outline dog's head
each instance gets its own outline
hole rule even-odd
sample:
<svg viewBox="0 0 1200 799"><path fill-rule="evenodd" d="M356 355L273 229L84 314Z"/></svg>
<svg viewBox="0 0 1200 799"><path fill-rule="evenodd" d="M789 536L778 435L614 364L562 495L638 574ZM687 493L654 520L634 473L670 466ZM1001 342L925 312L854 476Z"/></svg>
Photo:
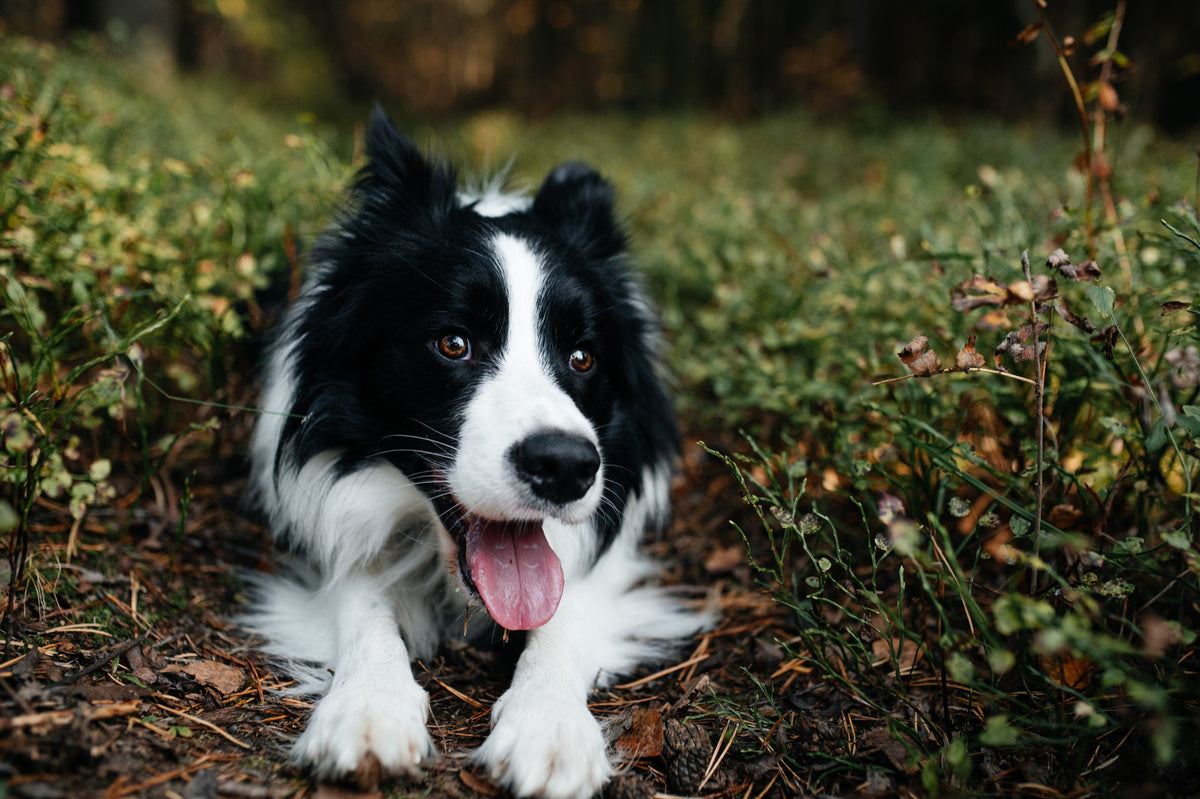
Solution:
<svg viewBox="0 0 1200 799"><path fill-rule="evenodd" d="M596 556L617 535L628 500L645 492L647 475L664 471L677 449L673 416L655 370L656 324L647 303L625 268L625 237L615 218L612 187L591 168L570 162L553 170L531 199L465 197L450 166L426 158L378 112L367 133L368 162L358 176L338 226L318 242L311 257L317 270L304 294L294 323L295 405L282 434L292 455L302 461L322 451L340 450L347 470L379 457L390 461L424 492L458 546L460 574L498 623L513 630L545 624L557 606L563 586L562 566L546 540L542 524L553 519L592 539L579 549Z"/></svg>

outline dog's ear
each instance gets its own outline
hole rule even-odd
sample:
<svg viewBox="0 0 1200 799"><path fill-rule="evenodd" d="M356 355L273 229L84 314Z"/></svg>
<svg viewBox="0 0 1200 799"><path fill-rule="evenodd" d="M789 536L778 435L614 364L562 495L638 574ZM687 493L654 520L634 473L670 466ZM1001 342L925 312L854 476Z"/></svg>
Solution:
<svg viewBox="0 0 1200 799"><path fill-rule="evenodd" d="M580 251L588 258L603 259L614 257L624 251L626 244L624 234L616 219L613 187L595 171L583 163L567 162L551 171L536 194L532 208L533 213L557 232L564 242Z"/></svg>
<svg viewBox="0 0 1200 799"><path fill-rule="evenodd" d="M369 205L384 210L411 212L424 209L449 211L457 206L457 179L454 169L447 164L427 159L412 141L400 133L391 120L380 107L376 106L369 123L365 138L367 163L359 172L355 187L357 196Z"/></svg>

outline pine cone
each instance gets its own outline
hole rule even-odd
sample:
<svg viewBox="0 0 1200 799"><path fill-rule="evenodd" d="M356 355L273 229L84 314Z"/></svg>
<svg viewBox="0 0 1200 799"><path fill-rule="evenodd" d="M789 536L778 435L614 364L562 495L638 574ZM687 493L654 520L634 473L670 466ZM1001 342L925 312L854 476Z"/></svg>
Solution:
<svg viewBox="0 0 1200 799"><path fill-rule="evenodd" d="M663 756L666 764L665 774L668 789L673 793L687 795L698 791L703 780L705 771L712 756L713 748L706 732L698 725L685 723L671 718L665 723Z"/></svg>

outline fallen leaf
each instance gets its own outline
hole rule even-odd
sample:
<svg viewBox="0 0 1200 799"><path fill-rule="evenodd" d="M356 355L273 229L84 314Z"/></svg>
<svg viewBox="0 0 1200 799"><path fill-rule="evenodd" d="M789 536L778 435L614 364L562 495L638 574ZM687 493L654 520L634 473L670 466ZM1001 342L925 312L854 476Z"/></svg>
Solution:
<svg viewBox="0 0 1200 799"><path fill-rule="evenodd" d="M498 788L490 782L478 776L471 771L464 769L459 772L459 778L466 787L476 795L490 797L498 797L502 795Z"/></svg>
<svg viewBox="0 0 1200 799"><path fill-rule="evenodd" d="M895 769L914 775L920 769L917 758L913 757L909 746L900 740L884 726L877 726L866 730L858 735L858 747L860 752L865 753L882 752Z"/></svg>
<svg viewBox="0 0 1200 799"><path fill-rule="evenodd" d="M215 661L200 660L187 663L180 670L187 674L202 685L213 688L223 695L233 694L244 685L246 679L243 670Z"/></svg>
<svg viewBox="0 0 1200 799"><path fill-rule="evenodd" d="M1079 658L1066 654L1050 654L1041 657L1041 665L1046 674L1053 680L1061 685L1077 690L1081 690L1087 688L1092 674L1096 667L1086 658Z"/></svg>
<svg viewBox="0 0 1200 799"><path fill-rule="evenodd" d="M873 667L882 667L887 670L898 669L901 675L913 673L919 658L919 649L915 643L906 639L902 641L896 638L889 641L881 638L872 642Z"/></svg>
<svg viewBox="0 0 1200 799"><path fill-rule="evenodd" d="M626 731L619 735L614 745L618 755L623 762L629 762L643 758L660 756L663 747L664 725L660 711L651 708L635 707L626 722Z"/></svg>
<svg viewBox="0 0 1200 799"><path fill-rule="evenodd" d="M739 544L726 547L716 547L705 559L704 568L711 574L725 574L729 573L746 562L746 549L744 545Z"/></svg>
<svg viewBox="0 0 1200 799"><path fill-rule="evenodd" d="M1058 504L1053 507L1047 515L1047 522L1055 527L1064 530L1068 530L1073 528L1082 516L1082 511L1070 505L1064 504Z"/></svg>

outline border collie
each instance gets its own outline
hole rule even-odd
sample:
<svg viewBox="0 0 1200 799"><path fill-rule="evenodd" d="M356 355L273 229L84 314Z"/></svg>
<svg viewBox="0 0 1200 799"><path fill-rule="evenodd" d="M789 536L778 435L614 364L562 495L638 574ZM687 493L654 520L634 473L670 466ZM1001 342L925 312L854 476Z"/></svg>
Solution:
<svg viewBox="0 0 1200 799"><path fill-rule="evenodd" d="M357 176L339 220L312 248L310 276L283 323L268 364L261 417L252 442L252 485L278 540L302 557L300 572L265 578L251 622L306 692L319 697L306 729L294 744L293 760L324 780L364 774L415 774L436 755L426 724L429 698L413 677L410 660L432 656L440 640L458 635L480 642L527 630L512 682L492 709L490 735L471 758L518 796L585 797L596 793L612 773L602 727L586 707L589 691L644 662L668 656L674 644L702 629L710 619L647 581L657 570L637 549L644 530L663 524L678 441L674 418L656 367L660 331L649 304L627 270L626 238L615 218L613 188L588 166L569 162L554 169L533 196L463 191L451 166L425 157L377 110L366 135L368 161Z"/></svg>

